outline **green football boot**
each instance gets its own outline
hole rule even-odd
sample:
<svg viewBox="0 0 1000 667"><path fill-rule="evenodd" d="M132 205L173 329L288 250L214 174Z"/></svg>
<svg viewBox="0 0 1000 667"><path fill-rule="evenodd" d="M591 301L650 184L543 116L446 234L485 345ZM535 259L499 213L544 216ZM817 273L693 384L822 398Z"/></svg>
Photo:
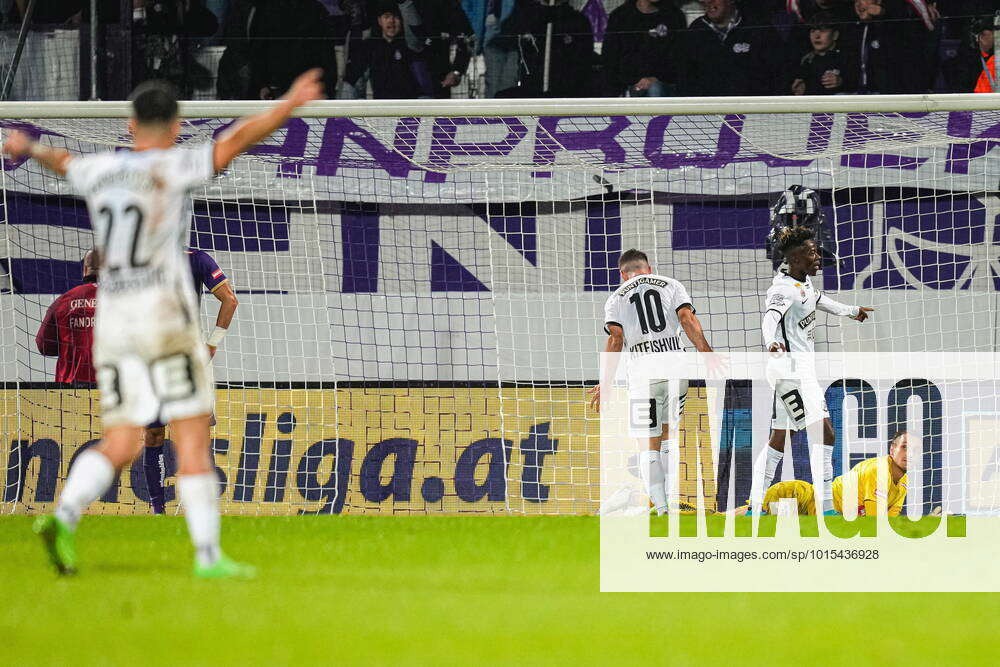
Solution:
<svg viewBox="0 0 1000 667"><path fill-rule="evenodd" d="M69 527L53 515L47 515L36 518L33 528L34 532L40 536L46 549L50 560L61 575L70 575L75 574L77 560L74 541L74 533Z"/></svg>
<svg viewBox="0 0 1000 667"><path fill-rule="evenodd" d="M230 559L223 554L215 563L209 566L201 566L196 564L194 570L195 576L204 579L253 579L256 575L256 570L253 566L237 562Z"/></svg>

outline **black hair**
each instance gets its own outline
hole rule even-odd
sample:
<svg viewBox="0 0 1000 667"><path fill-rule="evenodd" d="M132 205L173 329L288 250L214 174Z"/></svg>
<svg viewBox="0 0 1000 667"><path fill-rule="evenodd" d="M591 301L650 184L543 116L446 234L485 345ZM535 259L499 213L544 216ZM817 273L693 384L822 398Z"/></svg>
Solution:
<svg viewBox="0 0 1000 667"><path fill-rule="evenodd" d="M150 80L141 84L135 89L130 97L133 110L133 118L140 124L167 124L173 122L178 116L177 92L175 87L168 82L160 80Z"/></svg>
<svg viewBox="0 0 1000 667"><path fill-rule="evenodd" d="M621 254L618 265L620 270L630 264L640 261L648 265L648 256L642 251L635 249L629 249Z"/></svg>
<svg viewBox="0 0 1000 667"><path fill-rule="evenodd" d="M376 22L378 18L387 13L393 14L400 18L402 17L398 2L394 0L384 0L376 4L374 14Z"/></svg>
<svg viewBox="0 0 1000 667"><path fill-rule="evenodd" d="M903 436L907 434L907 429L900 429L895 432L892 436L889 441L889 448L891 449L896 442Z"/></svg>
<svg viewBox="0 0 1000 667"><path fill-rule="evenodd" d="M836 17L832 12L823 10L816 13L809 19L808 24L810 29L830 29L839 31L840 28Z"/></svg>
<svg viewBox="0 0 1000 667"><path fill-rule="evenodd" d="M803 245L808 241L815 241L815 234L813 230L804 226L795 226L784 229L780 232L777 238L777 248L785 259L797 248Z"/></svg>

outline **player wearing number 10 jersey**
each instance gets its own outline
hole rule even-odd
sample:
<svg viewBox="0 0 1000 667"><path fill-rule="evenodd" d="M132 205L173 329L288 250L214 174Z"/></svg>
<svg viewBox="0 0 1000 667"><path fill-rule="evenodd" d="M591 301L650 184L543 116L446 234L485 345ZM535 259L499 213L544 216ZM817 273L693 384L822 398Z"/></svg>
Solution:
<svg viewBox="0 0 1000 667"><path fill-rule="evenodd" d="M623 253L618 264L623 282L608 298L605 307L604 330L609 335L605 352L617 353L627 350L631 368L635 368L642 356L655 353L684 351L680 336L682 328L699 352L711 352L687 290L675 279L653 273L646 254L634 249ZM655 510L659 514L666 513L672 492L671 481L676 477L674 464L678 452L676 432L687 393L687 382L674 380L657 382L632 381L630 372L629 403L629 433L647 445L640 454L640 472ZM602 387L608 387L614 379L618 357L615 353L603 364L601 383L591 390L593 407L599 410ZM671 438L671 424L675 432Z"/></svg>
<svg viewBox="0 0 1000 667"><path fill-rule="evenodd" d="M218 483L209 456L209 420L215 398L206 345L201 341L191 272L184 250L190 226L190 192L226 168L234 158L281 127L297 107L322 96L321 72L313 69L299 77L283 99L266 111L236 123L215 142L191 149L175 145L180 131L177 100L171 86L158 82L143 83L132 96L133 114L129 128L134 138L134 150L78 156L34 142L24 134L12 132L4 148L12 158L31 157L67 179L86 200L102 261L94 337L94 355L105 431L100 444L80 454L61 493L54 516L40 517L36 525L54 565L62 574L75 572L76 560L73 535L81 513L113 483L116 473L138 455L141 428L158 417L170 422L178 457L178 492L196 554L195 575L210 578L251 575L252 569L225 558L219 547Z"/></svg>

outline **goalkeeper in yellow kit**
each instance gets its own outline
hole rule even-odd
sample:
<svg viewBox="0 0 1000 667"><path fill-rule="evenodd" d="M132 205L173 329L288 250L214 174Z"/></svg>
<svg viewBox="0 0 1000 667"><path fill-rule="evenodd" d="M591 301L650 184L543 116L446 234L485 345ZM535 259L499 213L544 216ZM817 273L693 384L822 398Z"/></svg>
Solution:
<svg viewBox="0 0 1000 667"><path fill-rule="evenodd" d="M866 459L852 468L848 475L838 477L832 482L833 505L836 512L843 514L845 478L851 478L857 489L857 516L874 516L877 512L877 500L880 495L878 488L878 468L888 468L886 477L890 485L884 494L888 516L898 516L902 511L907 489L907 461L908 433L899 430L890 441L888 455ZM798 502L798 515L816 515L814 485L800 480L775 483L767 489L762 503L763 513L768 514L771 503L783 498L793 498Z"/></svg>

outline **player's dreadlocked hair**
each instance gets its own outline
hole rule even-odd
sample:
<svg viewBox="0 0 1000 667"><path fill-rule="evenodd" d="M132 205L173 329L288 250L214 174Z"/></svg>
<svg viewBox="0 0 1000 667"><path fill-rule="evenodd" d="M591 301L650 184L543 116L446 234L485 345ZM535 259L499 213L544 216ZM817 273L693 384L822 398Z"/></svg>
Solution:
<svg viewBox="0 0 1000 667"><path fill-rule="evenodd" d="M178 105L176 88L168 82L159 80L150 80L141 84L135 89L130 97L133 109L133 116L139 124L165 124L173 122L178 114Z"/></svg>
<svg viewBox="0 0 1000 667"><path fill-rule="evenodd" d="M631 266L640 262L649 265L647 254L637 249L630 249L622 253L619 260L619 270L626 270L626 268L631 268Z"/></svg>
<svg viewBox="0 0 1000 667"><path fill-rule="evenodd" d="M777 237L776 247L784 258L796 248L811 240L815 240L815 234L812 229L803 226L787 227L780 231Z"/></svg>

